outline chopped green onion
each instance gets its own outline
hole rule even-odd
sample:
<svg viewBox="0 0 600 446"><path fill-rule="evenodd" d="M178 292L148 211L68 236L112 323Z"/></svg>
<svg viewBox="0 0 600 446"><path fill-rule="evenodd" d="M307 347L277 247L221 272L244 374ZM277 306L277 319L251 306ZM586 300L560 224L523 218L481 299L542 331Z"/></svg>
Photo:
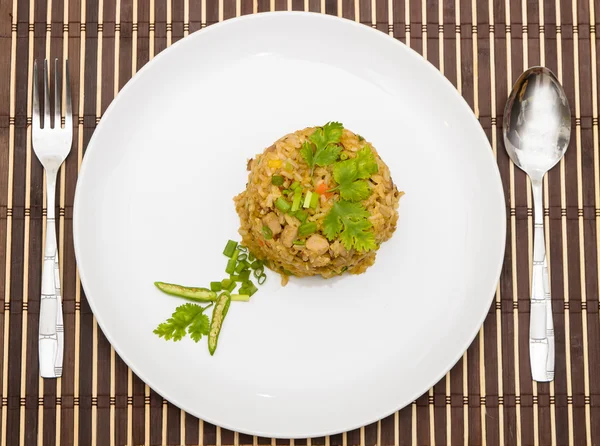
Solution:
<svg viewBox="0 0 600 446"><path fill-rule="evenodd" d="M251 268L254 270L261 268L263 268L264 263L260 260L256 260L251 264Z"/></svg>
<svg viewBox="0 0 600 446"><path fill-rule="evenodd" d="M294 193L294 197L292 206L291 210L292 212L296 212L300 207L300 205L302 197L302 192L301 188L297 188Z"/></svg>
<svg viewBox="0 0 600 446"><path fill-rule="evenodd" d="M258 277L257 281L259 285L263 285L266 280L266 276L264 273Z"/></svg>
<svg viewBox="0 0 600 446"><path fill-rule="evenodd" d="M230 280L236 282L243 282L243 281L240 277L240 276L235 274L231 274L230 276Z"/></svg>
<svg viewBox="0 0 600 446"><path fill-rule="evenodd" d="M222 286L221 282L210 282L210 287L211 291L213 291L218 292L222 290Z"/></svg>
<svg viewBox="0 0 600 446"><path fill-rule="evenodd" d="M238 245L236 241L230 240L227 243L225 248L223 252L224 255L231 258L235 251L237 246Z"/></svg>
<svg viewBox="0 0 600 446"><path fill-rule="evenodd" d="M251 271L249 270L245 270L238 274L239 281L243 281L241 282L247 281L250 277Z"/></svg>
<svg viewBox="0 0 600 446"><path fill-rule="evenodd" d="M343 162L343 160L347 160L349 157L347 153L344 152L340 154L340 158Z"/></svg>
<svg viewBox="0 0 600 446"><path fill-rule="evenodd" d="M303 206L303 208L309 208L313 194L311 191L307 191L304 201ZM315 196L317 195L316 193Z"/></svg>
<svg viewBox="0 0 600 446"><path fill-rule="evenodd" d="M288 189L284 189L283 191L282 189L282 194L285 195L289 195L289 194L294 191L292 191Z"/></svg>
<svg viewBox="0 0 600 446"><path fill-rule="evenodd" d="M285 213L289 211L291 207L291 206L284 198L280 197L276 200L275 204L278 209Z"/></svg>
<svg viewBox="0 0 600 446"><path fill-rule="evenodd" d="M242 245L238 245L237 249L241 252L243 253L247 253L248 249L246 246Z"/></svg>
<svg viewBox="0 0 600 446"><path fill-rule="evenodd" d="M233 274L236 268L237 261L235 258L232 258L228 261L225 271L227 274Z"/></svg>
<svg viewBox="0 0 600 446"><path fill-rule="evenodd" d="M267 226L263 226L262 229L262 233L265 239L268 240L272 239L273 235L272 230Z"/></svg>
<svg viewBox="0 0 600 446"><path fill-rule="evenodd" d="M290 189L294 190L300 186L300 183L297 181L295 181L295 183L294 181L290 187Z"/></svg>
<svg viewBox="0 0 600 446"><path fill-rule="evenodd" d="M310 202L310 208L315 209L317 208L319 197L319 195L315 193L315 194L312 195Z"/></svg>
<svg viewBox="0 0 600 446"><path fill-rule="evenodd" d="M228 279L224 279L221 281L221 285L222 289L227 289L233 281L234 280Z"/></svg>
<svg viewBox="0 0 600 446"><path fill-rule="evenodd" d="M248 255L244 252L242 252L238 257L237 259L239 261L237 262L244 261L248 258Z"/></svg>
<svg viewBox="0 0 600 446"><path fill-rule="evenodd" d="M285 165L285 170L290 171L294 170L293 169L293 166L288 160Z"/></svg>
<svg viewBox="0 0 600 446"><path fill-rule="evenodd" d="M276 186L280 186L283 185L284 181L284 177L280 175L273 175L271 181L272 184Z"/></svg>
<svg viewBox="0 0 600 446"><path fill-rule="evenodd" d="M253 262L255 260L255 256L250 252L249 251L248 260L249 262Z"/></svg>
<svg viewBox="0 0 600 446"><path fill-rule="evenodd" d="M261 268L254 270L253 273L254 277L257 278L261 276L264 272L264 268L262 266Z"/></svg>
<svg viewBox="0 0 600 446"><path fill-rule="evenodd" d="M238 261L237 260L237 259L240 253L240 250L238 249L236 249L231 257L231 259Z"/></svg>
<svg viewBox="0 0 600 446"><path fill-rule="evenodd" d="M301 246L306 244L307 243L303 240L294 240L293 243L294 245L298 245Z"/></svg>
<svg viewBox="0 0 600 446"><path fill-rule="evenodd" d="M251 280L247 280L249 281L243 283L239 290L239 294L246 294L250 296L251 296L258 291L258 289L253 283Z"/></svg>
<svg viewBox="0 0 600 446"><path fill-rule="evenodd" d="M295 217L302 223L304 223L308 217L308 212L303 210L300 210L296 212Z"/></svg>
<svg viewBox="0 0 600 446"><path fill-rule="evenodd" d="M298 235L303 236L305 236L313 233L316 232L317 228L317 224L314 222L308 222L299 226L298 231Z"/></svg>
<svg viewBox="0 0 600 446"><path fill-rule="evenodd" d="M226 289L229 293L233 292L237 286L237 283L234 281L232 281L230 285Z"/></svg>
<svg viewBox="0 0 600 446"><path fill-rule="evenodd" d="M239 274L240 273L245 270L249 267L249 264L244 260L245 261L238 262L237 266L235 268L235 273Z"/></svg>
<svg viewBox="0 0 600 446"><path fill-rule="evenodd" d="M247 294L231 294L230 299L231 297L231 301L247 302L250 300L250 296Z"/></svg>

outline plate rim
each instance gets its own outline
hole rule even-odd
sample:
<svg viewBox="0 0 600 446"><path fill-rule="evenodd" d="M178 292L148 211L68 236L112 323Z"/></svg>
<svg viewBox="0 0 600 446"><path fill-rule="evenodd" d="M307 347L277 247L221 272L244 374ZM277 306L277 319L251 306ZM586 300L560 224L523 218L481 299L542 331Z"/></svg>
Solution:
<svg viewBox="0 0 600 446"><path fill-rule="evenodd" d="M397 39L383 32L352 20L323 13L302 11L273 11L245 15L228 19L192 33L166 48L150 60L128 80L108 106L90 138L78 173L73 204L72 231L75 257L80 279L80 283L85 293L87 301L99 327L110 344L122 360L139 378L164 399L170 402L175 406L204 421L229 430L249 435L283 439L295 439L328 436L356 429L371 424L389 416L404 408L424 394L437 383L455 366L475 340L488 315L489 310L483 311L472 334L467 339L467 343L460 348L460 354L423 390L416 389L407 403L394 405L394 409L384 411L358 425L351 425L341 429L313 432L297 432L293 434L282 432L265 432L240 429L205 416L192 409L182 407L163 393L159 386L153 385L144 372L130 362L113 340L112 335L105 330L103 318L98 316L94 299L86 285L86 273L80 262L81 257L79 238L81 190L80 185L85 180L86 172L90 169L87 154L98 149L95 143L97 133L103 129L106 119L122 99L124 93L143 76L148 69L160 62L161 58L183 43L195 39L199 39L217 29L230 26L242 21L253 21L276 16L301 16L319 20L344 22L348 25L393 43L409 57L425 65L452 93L458 100L459 106L466 109L482 141L481 149L487 152L486 158L491 167L496 185L497 205L501 217L500 226L498 257L495 262L495 281L485 300L491 305L501 276L506 248L506 201L498 163L493 157L493 151L487 136L472 109L453 84L430 62L413 49Z"/></svg>

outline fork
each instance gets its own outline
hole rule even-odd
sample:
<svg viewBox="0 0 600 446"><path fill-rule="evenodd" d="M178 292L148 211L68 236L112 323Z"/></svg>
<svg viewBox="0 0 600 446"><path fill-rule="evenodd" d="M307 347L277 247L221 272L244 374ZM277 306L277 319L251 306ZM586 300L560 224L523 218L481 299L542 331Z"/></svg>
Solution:
<svg viewBox="0 0 600 446"><path fill-rule="evenodd" d="M59 378L62 374L64 343L64 333L60 279L55 220L55 206L56 184L58 171L71 149L72 143L72 109L68 70L68 60L65 61L65 126L61 128L61 80L58 67L58 59L54 59L54 105L53 128L51 124L51 106L49 88L48 60L44 60L43 77L43 121L40 109L40 100L38 92L38 76L37 61L34 62L33 73L33 99L32 141L34 152L45 170L47 191L46 204L47 212L45 241L41 288L38 349L40 375L44 378Z"/></svg>

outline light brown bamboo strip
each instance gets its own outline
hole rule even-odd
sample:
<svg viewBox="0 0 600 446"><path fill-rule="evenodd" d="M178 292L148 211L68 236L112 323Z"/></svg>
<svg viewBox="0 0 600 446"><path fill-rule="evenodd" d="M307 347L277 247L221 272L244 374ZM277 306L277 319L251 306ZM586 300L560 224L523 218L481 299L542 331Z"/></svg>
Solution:
<svg viewBox="0 0 600 446"><path fill-rule="evenodd" d="M584 402L585 422L586 444L592 444L591 435L591 414L589 401L590 397L588 339L587 314L587 295L586 278L585 255L585 242L584 219L583 212L578 212L579 248L579 257L582 329L584 386ZM577 167L577 199L578 209L583 209L583 185L582 162L581 117L580 83L579 74L579 39L578 14L578 0L572 0L571 4L572 8L573 37L574 71L575 121L575 135Z"/></svg>
<svg viewBox="0 0 600 446"><path fill-rule="evenodd" d="M591 76L592 112L593 151L594 173L594 200L596 209L600 209L600 165L599 144L598 111L598 84L596 40L597 36L596 31L596 16L595 12L596 4L594 0L589 0L590 34L589 38L590 42ZM596 233L597 284L600 290L600 216L596 211L595 221Z"/></svg>
<svg viewBox="0 0 600 446"><path fill-rule="evenodd" d="M7 174L7 204L5 258L4 303L4 320L2 378L2 396L0 445L6 446L7 440L7 417L8 405L3 403L8 400L8 369L9 347L10 309L10 295L12 252L12 213L7 211L13 207L13 187L14 165L15 133L16 70L17 29L18 9L18 0L13 0L11 24L11 59L9 89L9 130Z"/></svg>
<svg viewBox="0 0 600 446"><path fill-rule="evenodd" d="M511 247L512 275L513 325L513 342L514 346L513 350L515 381L515 401L516 423L516 445L520 446L522 441L520 393L519 362L519 348L518 291L517 260L516 237L516 216L511 214L510 219ZM506 29L507 91L512 90L512 36L511 27L507 25ZM515 195L514 164L511 162L509 166L510 208L515 207ZM511 11L510 0L505 0L505 19L507 24L511 23Z"/></svg>
<svg viewBox="0 0 600 446"><path fill-rule="evenodd" d="M77 404L74 404L73 413L73 434L74 446L79 446L79 409L80 387L79 383L80 379L80 346L81 316L80 312L81 300L81 283L77 265L76 267L75 308L75 327L74 334L75 338L74 371L74 399L76 398ZM80 35L79 76L78 83L79 87L78 100L78 116L83 118L84 114L85 94L85 66L86 44L86 30L87 0L81 0L80 11ZM77 170L80 170L83 157L83 134L84 132L83 119L78 119L77 164Z"/></svg>
<svg viewBox="0 0 600 446"><path fill-rule="evenodd" d="M563 299L566 304L564 307L564 324L565 354L566 372L567 398L572 397L571 367L570 346L570 315L569 305L570 300L569 291L568 239L567 232L567 222L566 215L561 215L561 222L562 252L563 279L563 291L564 295ZM563 157L559 165L560 173L560 196L561 208L566 208L566 193L565 162ZM557 63L558 71L557 76L560 83L563 83L562 33L557 33L556 40L557 50ZM573 444L574 440L573 425L573 409L572 404L568 404L567 410L568 416L568 432L569 444ZM558 9L556 9L556 21L557 31L562 25L562 21L560 11L560 0L556 0L555 5Z"/></svg>
<svg viewBox="0 0 600 446"><path fill-rule="evenodd" d="M29 277L29 268L30 213L26 213L24 217L23 271L22 318L21 343L21 372L20 393L21 403L27 395L26 381L27 373L27 349L28 315ZM27 113L28 121L31 122L32 116L32 78L34 46L33 31L31 27L28 36L28 44L29 48L27 84ZM28 130L26 144L26 161L25 184L25 209L30 209L31 197L31 176L32 150L31 131ZM19 444L23 446L25 442L25 405L20 403L20 415ZM30 24L34 13L35 5L31 0L29 5L30 15Z"/></svg>
<svg viewBox="0 0 600 446"><path fill-rule="evenodd" d="M96 77L97 81L96 88L96 106L95 113L96 123L100 119L102 112L102 61L103 39L103 30L104 4L103 0L98 0L97 46L96 69ZM95 314L92 317L92 363L91 367L92 373L92 401L97 401L98 393L98 326ZM97 435L98 415L97 404L92 404L91 435L92 446L97 445Z"/></svg>
<svg viewBox="0 0 600 446"><path fill-rule="evenodd" d="M497 364L498 411L499 446L504 446L504 411L503 372L502 339L501 287L499 283L496 291L495 302L496 342ZM497 123L496 83L495 46L495 28L494 5L493 0L488 0L488 15L490 56L490 86L491 100L490 104L491 110L491 142L493 152L497 159L498 152L497 145L498 134Z"/></svg>
<svg viewBox="0 0 600 446"><path fill-rule="evenodd" d="M115 446L116 441L115 418L115 404L114 404L116 397L116 356L114 348L111 343L110 350L110 389L109 430L110 446ZM115 26L114 49L113 96L114 98L118 94L120 77L119 74L120 48L121 5L121 0L116 0L115 5Z"/></svg>

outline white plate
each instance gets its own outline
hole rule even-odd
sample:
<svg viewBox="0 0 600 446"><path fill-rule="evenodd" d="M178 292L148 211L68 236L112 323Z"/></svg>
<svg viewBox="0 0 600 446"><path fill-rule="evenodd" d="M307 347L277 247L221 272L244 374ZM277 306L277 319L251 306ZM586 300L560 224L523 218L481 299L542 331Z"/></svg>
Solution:
<svg viewBox="0 0 600 446"><path fill-rule="evenodd" d="M158 55L131 80L106 112L88 147L77 188L74 216L75 247L82 282L98 323L123 360L158 393L191 414L218 425L246 433L276 437L305 437L335 433L373 422L410 403L438 381L452 367L473 340L489 308L499 276L504 251L505 213L500 178L487 138L465 102L433 66L395 40L368 27L332 17L300 13L274 13L234 19L191 35ZM246 161L285 133L335 120L372 141L390 168L396 184L407 193L401 200L399 226L393 238L382 246L375 266L363 275L328 280L295 278L283 289L274 273L248 304L232 304L214 357L209 356L205 341L164 342L151 332L183 301L157 292L152 283L156 280L204 286L223 277L226 260L221 253L227 239L237 239L238 220L231 198L245 187Z"/></svg>

